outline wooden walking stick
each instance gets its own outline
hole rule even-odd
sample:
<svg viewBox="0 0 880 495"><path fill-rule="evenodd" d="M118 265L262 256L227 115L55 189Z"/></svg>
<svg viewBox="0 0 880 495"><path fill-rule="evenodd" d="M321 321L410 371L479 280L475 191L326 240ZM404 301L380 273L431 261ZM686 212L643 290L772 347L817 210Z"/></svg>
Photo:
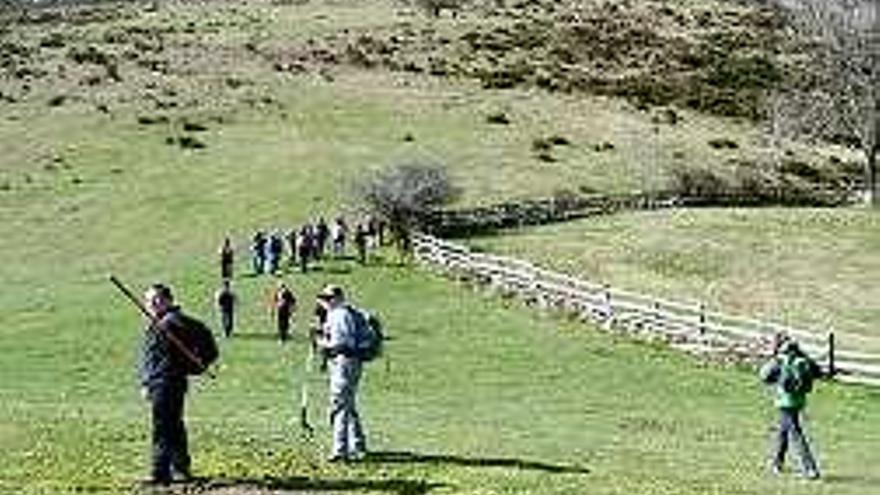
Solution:
<svg viewBox="0 0 880 495"><path fill-rule="evenodd" d="M216 375L209 371L200 357L191 350L176 336L171 332L163 330L158 326L159 321L156 316L147 309L137 298L118 278L111 274L109 277L110 282L138 308L141 312L150 322L150 327L158 331L162 331L163 335L180 351L183 356L194 364L206 374L210 378L215 379Z"/></svg>
<svg viewBox="0 0 880 495"><path fill-rule="evenodd" d="M302 378L300 393L300 406L299 417L300 425L304 432L309 437L314 436L314 428L310 423L308 419L308 412L309 396L308 381L310 377L312 369L312 365L314 358L316 345L313 334L311 337L311 344L305 359L304 368L304 374Z"/></svg>

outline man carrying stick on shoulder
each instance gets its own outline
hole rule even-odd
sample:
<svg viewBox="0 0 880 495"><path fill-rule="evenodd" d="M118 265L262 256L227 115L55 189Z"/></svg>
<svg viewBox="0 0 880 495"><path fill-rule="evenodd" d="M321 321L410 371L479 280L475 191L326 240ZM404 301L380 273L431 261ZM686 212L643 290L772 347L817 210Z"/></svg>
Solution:
<svg viewBox="0 0 880 495"><path fill-rule="evenodd" d="M187 442L187 434L183 418L185 396L187 389L187 373L185 364L167 337L172 328L180 324L182 316L180 309L175 304L170 288L162 284L154 284L145 292L144 305L153 317L145 332L139 366L139 371L143 397L151 402L152 410L152 465L150 478L146 481L145 485L169 485L172 480L172 470L185 480L191 479L190 464Z"/></svg>

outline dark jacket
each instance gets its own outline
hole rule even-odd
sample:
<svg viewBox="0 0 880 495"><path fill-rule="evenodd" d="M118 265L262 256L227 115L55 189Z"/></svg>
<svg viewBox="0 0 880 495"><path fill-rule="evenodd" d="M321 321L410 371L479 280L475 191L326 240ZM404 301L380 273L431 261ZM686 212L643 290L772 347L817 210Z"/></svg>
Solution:
<svg viewBox="0 0 880 495"><path fill-rule="evenodd" d="M178 352L174 350L173 345L165 336L168 329L180 324L181 313L179 308L171 308L160 320L156 325L148 327L145 331L140 354L139 367L139 376L141 385L150 388L161 385L176 384L186 385L186 372Z"/></svg>

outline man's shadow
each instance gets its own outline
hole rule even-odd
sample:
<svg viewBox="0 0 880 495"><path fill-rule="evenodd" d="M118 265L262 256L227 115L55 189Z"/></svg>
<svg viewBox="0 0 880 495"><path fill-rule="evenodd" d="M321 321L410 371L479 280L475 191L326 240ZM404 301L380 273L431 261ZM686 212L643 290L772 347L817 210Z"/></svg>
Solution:
<svg viewBox="0 0 880 495"><path fill-rule="evenodd" d="M585 467L570 465L561 465L511 458L490 458L468 457L444 454L422 454L404 451L388 451L384 452L370 452L364 462L379 464L404 464L408 463L419 464L441 464L470 467L498 467L538 471L557 474L586 474L590 471Z"/></svg>
<svg viewBox="0 0 880 495"><path fill-rule="evenodd" d="M210 493L215 490L231 489L269 491L322 492L336 492L355 491L382 492L397 495L424 495L437 488L448 488L449 484L401 478L379 479L325 479L300 476L282 478L267 476L260 478L205 478L194 481L198 492ZM474 458L452 455L422 454L403 451L371 452L362 462L352 465L389 464L426 464L489 468L495 467L537 471L554 474L585 474L590 472L584 467L569 465L559 465L512 458Z"/></svg>
<svg viewBox="0 0 880 495"><path fill-rule="evenodd" d="M266 477L262 478L226 479L218 478L201 480L197 482L199 491L205 492L233 488L242 490L247 489L266 491L320 492L324 491L329 492L358 491L383 492L398 495L424 495L434 489L448 486L440 483L433 483L422 480L396 479L326 479L303 477L280 478L276 477Z"/></svg>

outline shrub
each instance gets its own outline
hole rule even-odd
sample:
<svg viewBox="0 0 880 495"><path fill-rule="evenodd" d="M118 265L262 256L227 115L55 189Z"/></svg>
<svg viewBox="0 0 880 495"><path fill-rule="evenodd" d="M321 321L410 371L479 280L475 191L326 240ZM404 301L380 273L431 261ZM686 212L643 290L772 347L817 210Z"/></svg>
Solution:
<svg viewBox="0 0 880 495"><path fill-rule="evenodd" d="M505 113L501 112L496 112L498 113L493 113L487 116L486 119L487 123L501 125L507 125L511 122L509 118Z"/></svg>
<svg viewBox="0 0 880 495"><path fill-rule="evenodd" d="M414 0L415 6L427 14L434 17L439 17L442 10L451 10L454 14L466 4L468 0Z"/></svg>
<svg viewBox="0 0 880 495"><path fill-rule="evenodd" d="M408 251L411 234L413 230L426 227L435 208L454 199L458 192L454 186L445 167L439 164L415 160L403 163L377 172L354 183L354 195L371 214L386 221L401 250Z"/></svg>
<svg viewBox="0 0 880 495"><path fill-rule="evenodd" d="M672 169L671 191L685 198L710 201L714 201L718 200L726 194L729 190L730 185L716 173L711 170L703 168L687 167Z"/></svg>
<svg viewBox="0 0 880 495"><path fill-rule="evenodd" d="M735 149L739 148L739 144L730 139L724 138L717 138L708 140L708 145L714 149Z"/></svg>

